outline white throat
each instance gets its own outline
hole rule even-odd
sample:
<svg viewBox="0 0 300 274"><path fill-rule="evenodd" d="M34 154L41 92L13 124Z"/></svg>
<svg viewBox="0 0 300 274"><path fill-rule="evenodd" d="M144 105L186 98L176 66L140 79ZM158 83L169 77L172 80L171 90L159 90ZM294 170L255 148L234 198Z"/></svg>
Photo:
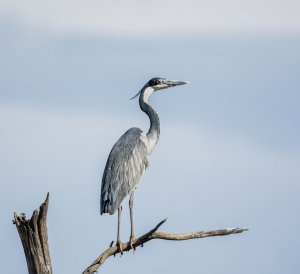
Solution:
<svg viewBox="0 0 300 274"><path fill-rule="evenodd" d="M147 87L144 92L143 95L143 99L147 104L148 100L148 99L153 92L154 92L154 88L152 87Z"/></svg>

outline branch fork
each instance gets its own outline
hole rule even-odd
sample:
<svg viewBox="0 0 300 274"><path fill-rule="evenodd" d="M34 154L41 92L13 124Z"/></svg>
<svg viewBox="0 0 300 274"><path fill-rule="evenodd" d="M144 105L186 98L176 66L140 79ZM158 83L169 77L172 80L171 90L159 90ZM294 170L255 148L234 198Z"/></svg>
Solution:
<svg viewBox="0 0 300 274"><path fill-rule="evenodd" d="M175 240L179 241L192 239L209 237L218 236L223 236L233 234L241 233L249 230L245 228L228 228L216 230L201 231L188 233L178 234L174 234L162 232L157 230L166 222L167 219L165 219L160 222L152 229L148 232L138 238L134 239L133 244L134 249L139 246L143 246L147 242L154 239ZM96 260L86 269L84 270L82 274L91 274L96 272L101 266L110 256L114 256L119 253L126 251L130 251L131 249L130 242L122 243L121 248L117 246L112 246L112 245L100 254Z"/></svg>

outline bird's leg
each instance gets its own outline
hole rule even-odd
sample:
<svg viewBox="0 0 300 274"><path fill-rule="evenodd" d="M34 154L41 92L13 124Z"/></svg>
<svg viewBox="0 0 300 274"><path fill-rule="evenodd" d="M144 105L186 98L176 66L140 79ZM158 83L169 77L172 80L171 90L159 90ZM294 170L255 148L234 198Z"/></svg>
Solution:
<svg viewBox="0 0 300 274"><path fill-rule="evenodd" d="M134 191L132 191L130 195L129 203L130 213L130 217L131 229L131 233L129 242L131 249L135 250L135 248L133 246L133 242L135 238L134 235L133 217L133 203L134 195Z"/></svg>
<svg viewBox="0 0 300 274"><path fill-rule="evenodd" d="M123 255L122 243L120 239L120 226L121 220L122 206L119 206L118 211L118 222L117 237L117 241L116 246L118 246L120 251L121 255Z"/></svg>

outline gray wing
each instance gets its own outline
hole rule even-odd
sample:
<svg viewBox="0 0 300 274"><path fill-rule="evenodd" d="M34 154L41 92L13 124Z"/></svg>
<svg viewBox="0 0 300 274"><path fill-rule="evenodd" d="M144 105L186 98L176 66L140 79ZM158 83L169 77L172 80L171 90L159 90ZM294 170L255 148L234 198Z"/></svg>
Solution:
<svg viewBox="0 0 300 274"><path fill-rule="evenodd" d="M141 139L142 130L135 128L131 128L123 134L113 147L108 158L105 168L102 180L100 207L101 213L108 213L113 214L120 205L122 201L134 188L136 186L148 165L147 148Z"/></svg>

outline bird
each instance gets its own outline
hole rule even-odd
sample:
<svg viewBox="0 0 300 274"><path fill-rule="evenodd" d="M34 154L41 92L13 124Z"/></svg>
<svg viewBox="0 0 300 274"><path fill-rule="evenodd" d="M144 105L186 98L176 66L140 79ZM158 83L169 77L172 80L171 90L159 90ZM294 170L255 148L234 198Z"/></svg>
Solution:
<svg viewBox="0 0 300 274"><path fill-rule="evenodd" d="M148 166L148 158L158 142L160 135L160 121L157 112L152 108L148 102L150 95L158 91L180 85L188 84L188 81L168 80L164 78L156 77L148 81L138 93L130 99L133 99L139 96L139 103L140 109L150 118L150 127L147 133L136 127L132 127L123 134L114 145L109 154L103 174L102 180L100 200L100 214L106 213L113 214L118 210L118 221L116 246L118 246L122 255L123 252L122 247L122 243L120 239L120 229L122 208L121 203L128 194L130 196L129 200L130 220L131 232L129 242L130 248L134 250L133 245L134 240L133 209L134 192L141 178Z"/></svg>

